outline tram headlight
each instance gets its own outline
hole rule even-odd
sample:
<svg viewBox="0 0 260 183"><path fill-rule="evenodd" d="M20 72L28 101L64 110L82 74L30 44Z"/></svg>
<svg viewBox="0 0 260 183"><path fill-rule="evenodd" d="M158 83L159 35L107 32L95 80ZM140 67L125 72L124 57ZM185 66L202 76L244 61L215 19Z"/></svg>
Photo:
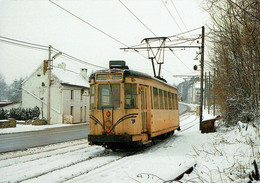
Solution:
<svg viewBox="0 0 260 183"><path fill-rule="evenodd" d="M111 128L112 124L113 123L109 120L108 119L105 123L105 125L107 128Z"/></svg>

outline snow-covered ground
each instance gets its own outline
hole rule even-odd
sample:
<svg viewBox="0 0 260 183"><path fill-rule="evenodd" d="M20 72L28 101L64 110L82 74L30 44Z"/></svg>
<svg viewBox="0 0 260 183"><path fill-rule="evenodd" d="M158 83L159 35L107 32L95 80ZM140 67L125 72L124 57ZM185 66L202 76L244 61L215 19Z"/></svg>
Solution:
<svg viewBox="0 0 260 183"><path fill-rule="evenodd" d="M239 123L239 125L228 130L224 128L219 127L217 133L201 134L199 130L199 118L192 111L184 114L180 117L182 131L176 133L171 137L159 143L140 152L132 154L128 152L112 152L98 146L90 146L86 139L79 140L30 149L23 151L12 152L0 154L0 182L83 182L94 183L98 182L133 183L137 182L158 183L173 179L190 166L195 166L192 173L183 177L180 182L232 182L233 180L239 182L246 182L253 168L252 161L256 160L259 167L259 132L257 128ZM245 174L248 177L238 177Z"/></svg>

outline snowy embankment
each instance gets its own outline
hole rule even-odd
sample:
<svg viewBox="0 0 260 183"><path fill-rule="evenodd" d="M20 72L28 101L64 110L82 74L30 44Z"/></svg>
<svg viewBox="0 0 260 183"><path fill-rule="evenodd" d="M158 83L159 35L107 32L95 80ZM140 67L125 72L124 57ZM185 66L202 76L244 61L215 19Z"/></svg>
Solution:
<svg viewBox="0 0 260 183"><path fill-rule="evenodd" d="M103 182L127 183L136 182L158 183L173 179L188 167L196 165L192 173L183 177L180 182L232 182L232 180L240 182L245 182L252 170L252 163L255 159L259 166L259 131L254 127L241 124L228 130L224 128L218 128L218 132L207 134L201 134L199 130L199 119L192 111L184 113L180 118L182 131L176 133L171 137L141 152L130 155L124 152L114 152L108 151L101 147L88 145L87 140L80 140L36 148L32 148L25 151L20 151L0 154L0 182L59 182L86 182L90 183ZM238 177L246 174L246 178ZM195 108L190 106L193 110Z"/></svg>

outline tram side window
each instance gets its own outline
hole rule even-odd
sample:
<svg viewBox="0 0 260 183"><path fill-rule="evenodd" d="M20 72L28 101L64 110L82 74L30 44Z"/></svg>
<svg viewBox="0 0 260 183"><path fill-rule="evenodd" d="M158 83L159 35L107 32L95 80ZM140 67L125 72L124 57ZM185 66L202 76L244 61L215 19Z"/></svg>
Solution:
<svg viewBox="0 0 260 183"><path fill-rule="evenodd" d="M172 93L168 92L168 99L169 109L172 109L172 105L171 94Z"/></svg>
<svg viewBox="0 0 260 183"><path fill-rule="evenodd" d="M164 108L167 109L168 109L167 100L167 91L164 91Z"/></svg>
<svg viewBox="0 0 260 183"><path fill-rule="evenodd" d="M137 99L136 101L137 95L137 85L135 84L125 84L125 108L128 109L132 109L137 107L137 101L136 103Z"/></svg>
<svg viewBox="0 0 260 183"><path fill-rule="evenodd" d="M98 87L98 109L107 108L120 108L120 84L100 84Z"/></svg>
<svg viewBox="0 0 260 183"><path fill-rule="evenodd" d="M159 109L158 96L158 89L154 87L153 88L153 97L154 105L154 109Z"/></svg>
<svg viewBox="0 0 260 183"><path fill-rule="evenodd" d="M93 85L91 86L90 97L91 95L90 100L90 109L92 110L96 107L94 106L95 92L95 85Z"/></svg>
<svg viewBox="0 0 260 183"><path fill-rule="evenodd" d="M176 94L172 93L172 102L173 110L177 109L176 108L175 105L175 95Z"/></svg>
<svg viewBox="0 0 260 183"><path fill-rule="evenodd" d="M152 87L150 87L150 91L151 101L151 109L153 109L153 96Z"/></svg>
<svg viewBox="0 0 260 183"><path fill-rule="evenodd" d="M160 105L160 109L164 109L163 100L163 92L160 88L159 90L159 97Z"/></svg>
<svg viewBox="0 0 260 183"><path fill-rule="evenodd" d="M178 96L179 95L175 94L175 99L176 105L176 109L178 109Z"/></svg>

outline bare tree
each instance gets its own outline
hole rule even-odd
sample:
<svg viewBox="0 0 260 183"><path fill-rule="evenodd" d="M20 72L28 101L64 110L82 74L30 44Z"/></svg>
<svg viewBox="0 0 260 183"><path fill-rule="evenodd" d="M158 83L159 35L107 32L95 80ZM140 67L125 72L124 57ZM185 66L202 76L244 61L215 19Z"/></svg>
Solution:
<svg viewBox="0 0 260 183"><path fill-rule="evenodd" d="M233 123L237 122L239 120L245 122L253 121L259 115L260 85L260 0L207 0L205 8L211 16L212 23L209 27L211 34L209 34L209 39L212 44L211 67L217 69L217 75L215 87L215 91L218 97L219 105L226 121Z"/></svg>

